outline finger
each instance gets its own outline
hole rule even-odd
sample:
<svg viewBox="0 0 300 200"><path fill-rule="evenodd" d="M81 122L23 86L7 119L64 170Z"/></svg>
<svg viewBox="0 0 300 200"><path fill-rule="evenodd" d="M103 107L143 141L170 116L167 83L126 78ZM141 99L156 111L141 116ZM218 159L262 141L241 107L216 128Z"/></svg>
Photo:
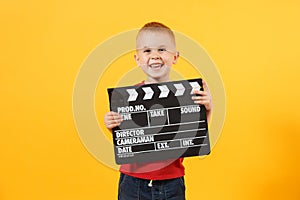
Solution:
<svg viewBox="0 0 300 200"><path fill-rule="evenodd" d="M116 112L111 111L106 114L109 116L119 116L120 114Z"/></svg>
<svg viewBox="0 0 300 200"><path fill-rule="evenodd" d="M123 120L121 116L109 116L105 119L110 120L119 120L117 121Z"/></svg>
<svg viewBox="0 0 300 200"><path fill-rule="evenodd" d="M195 100L194 103L197 104L205 105L209 105L209 101L207 100Z"/></svg>
<svg viewBox="0 0 300 200"><path fill-rule="evenodd" d="M107 128L111 128L110 129L120 125L121 123L117 121L110 121L106 124Z"/></svg>
<svg viewBox="0 0 300 200"><path fill-rule="evenodd" d="M122 118L120 119L114 119L109 121L111 125L112 124L116 124L118 125L124 120Z"/></svg>
<svg viewBox="0 0 300 200"><path fill-rule="evenodd" d="M122 119L121 115L119 113L111 112L110 113L109 112L107 116L106 114L106 119L112 120L113 119Z"/></svg>
<svg viewBox="0 0 300 200"><path fill-rule="evenodd" d="M192 96L192 100L206 100L209 98L206 96Z"/></svg>
<svg viewBox="0 0 300 200"><path fill-rule="evenodd" d="M199 104L203 105L204 101L202 100L195 100L194 102L195 104Z"/></svg>
<svg viewBox="0 0 300 200"><path fill-rule="evenodd" d="M210 97L208 93L204 92L206 93L202 93L202 95L195 95L190 98L194 99L202 99L206 98L209 99L209 97Z"/></svg>
<svg viewBox="0 0 300 200"><path fill-rule="evenodd" d="M107 113L109 114L107 115L111 116L115 116L120 115L120 114L116 112L111 111Z"/></svg>
<svg viewBox="0 0 300 200"><path fill-rule="evenodd" d="M193 100L201 99L208 98L209 98L209 95L207 93L203 93L200 95L195 95L191 97Z"/></svg>
<svg viewBox="0 0 300 200"><path fill-rule="evenodd" d="M104 119L111 119L114 114L113 112L109 112L105 114Z"/></svg>
<svg viewBox="0 0 300 200"><path fill-rule="evenodd" d="M113 116L117 118L122 118L122 116L118 113L114 113L114 115Z"/></svg>
<svg viewBox="0 0 300 200"><path fill-rule="evenodd" d="M109 112L104 116L104 120L106 127L110 129L120 125L123 120L123 119L119 113L113 112Z"/></svg>
<svg viewBox="0 0 300 200"><path fill-rule="evenodd" d="M114 119L108 120L109 125L110 124L115 123L120 123L124 120L122 118L120 119Z"/></svg>
<svg viewBox="0 0 300 200"><path fill-rule="evenodd" d="M121 124L111 124L106 126L108 127L106 128L110 129L114 128L120 125Z"/></svg>
<svg viewBox="0 0 300 200"><path fill-rule="evenodd" d="M208 85L207 85L206 81L202 80L204 81L202 81L203 85L205 91L209 91Z"/></svg>
<svg viewBox="0 0 300 200"><path fill-rule="evenodd" d="M193 94L200 95L204 95L205 93L205 91L197 90L195 90Z"/></svg>

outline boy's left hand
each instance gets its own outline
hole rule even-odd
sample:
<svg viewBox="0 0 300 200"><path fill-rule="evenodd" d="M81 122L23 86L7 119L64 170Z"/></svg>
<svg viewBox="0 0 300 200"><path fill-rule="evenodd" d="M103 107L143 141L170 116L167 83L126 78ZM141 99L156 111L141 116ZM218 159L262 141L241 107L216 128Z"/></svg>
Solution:
<svg viewBox="0 0 300 200"><path fill-rule="evenodd" d="M205 106L207 113L209 110L209 113L212 109L213 108L211 94L208 87L206 82L204 80L203 83L204 91L200 91L200 90L194 92L194 94L198 95L200 96L192 96L192 100L193 99L195 104L200 104Z"/></svg>

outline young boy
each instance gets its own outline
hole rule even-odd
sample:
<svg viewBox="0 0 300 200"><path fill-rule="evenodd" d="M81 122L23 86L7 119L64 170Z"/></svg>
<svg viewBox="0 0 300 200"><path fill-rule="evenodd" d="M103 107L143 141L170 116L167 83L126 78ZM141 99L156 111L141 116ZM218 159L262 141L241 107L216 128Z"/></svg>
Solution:
<svg viewBox="0 0 300 200"><path fill-rule="evenodd" d="M152 200L156 199L167 200L184 200L185 196L184 173L183 158L179 158L149 163L145 163L127 164L121 165L120 170L121 174L119 183L118 198L120 200ZM150 22L143 26L138 33L136 40L136 53L134 57L137 65L141 67L147 78L137 85L166 82L170 81L170 72L172 65L176 63L179 57L179 53L176 49L175 39L174 34L170 28L158 22ZM191 97L194 101L194 103L204 105L206 109L207 119L210 120L212 109L212 102L210 93L207 85L203 80L204 91L195 91L195 94L199 94L199 96L195 95ZM122 117L117 112L109 112L105 114L104 119L106 127L110 129L120 125L122 121Z"/></svg>

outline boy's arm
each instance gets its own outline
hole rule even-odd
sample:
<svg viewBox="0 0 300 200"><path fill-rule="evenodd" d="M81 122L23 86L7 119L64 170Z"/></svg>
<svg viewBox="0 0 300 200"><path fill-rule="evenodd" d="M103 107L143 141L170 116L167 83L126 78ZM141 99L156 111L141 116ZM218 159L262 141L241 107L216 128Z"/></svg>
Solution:
<svg viewBox="0 0 300 200"><path fill-rule="evenodd" d="M106 127L111 130L113 128L120 125L123 120L120 114L115 112L109 111L111 112L106 113L104 117L104 122Z"/></svg>
<svg viewBox="0 0 300 200"><path fill-rule="evenodd" d="M213 106L212 101L211 95L208 87L206 82L204 80L203 83L204 91L195 91L194 94L198 94L200 96L193 96L192 99L193 99L195 104L200 104L205 106L206 110L207 119L208 123L210 122L212 113Z"/></svg>

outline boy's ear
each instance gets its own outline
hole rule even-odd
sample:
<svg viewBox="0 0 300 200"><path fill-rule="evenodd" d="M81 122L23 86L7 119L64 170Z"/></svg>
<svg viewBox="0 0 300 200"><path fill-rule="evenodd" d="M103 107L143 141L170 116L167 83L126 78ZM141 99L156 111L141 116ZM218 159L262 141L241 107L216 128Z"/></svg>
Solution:
<svg viewBox="0 0 300 200"><path fill-rule="evenodd" d="M134 54L134 58L138 66L139 66L139 58L137 54Z"/></svg>
<svg viewBox="0 0 300 200"><path fill-rule="evenodd" d="M174 64L176 64L179 57L179 52L177 51L174 56L173 63Z"/></svg>

